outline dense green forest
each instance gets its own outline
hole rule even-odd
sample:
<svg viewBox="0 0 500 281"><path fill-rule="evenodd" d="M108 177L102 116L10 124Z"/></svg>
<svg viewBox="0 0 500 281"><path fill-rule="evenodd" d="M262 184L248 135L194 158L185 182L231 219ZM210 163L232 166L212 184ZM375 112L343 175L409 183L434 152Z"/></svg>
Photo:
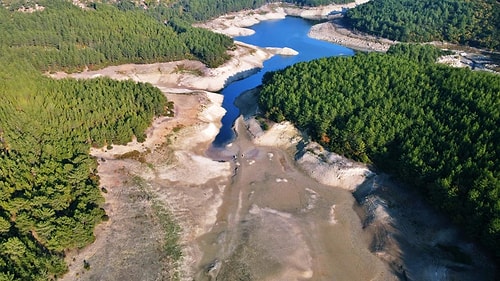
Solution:
<svg viewBox="0 0 500 281"><path fill-rule="evenodd" d="M40 1L38 2L46 8L42 11L34 13L13 12L0 7L0 55L8 54L11 56L28 58L35 67L42 70L51 70L66 69L71 71L80 70L85 67L96 68L111 64L131 62L138 62L142 63L185 59L197 59L212 67L218 66L227 59L226 51L234 44L229 37L198 28L194 28L189 25L181 32L176 32L171 26L160 21L140 10L123 11L114 6L102 4L95 4L84 10L64 0ZM168 22L170 17L163 20Z"/></svg>
<svg viewBox="0 0 500 281"><path fill-rule="evenodd" d="M125 143L135 136L141 142L144 138L144 131L154 116L166 113L171 105L159 91L150 85L125 81L120 82L102 78L84 81L67 79L53 80L41 75L46 71L78 71L85 68L96 69L109 65L133 62L142 63L196 58L211 67L221 65L227 58L226 51L234 46L231 38L190 26L193 20L203 20L229 12L260 6L270 1L223 0L97 1L82 9L67 0L0 0L0 135L0 280L53 280L68 270L63 259L65 249L82 247L93 241L93 227L105 217L96 172L96 161L89 156L89 147ZM453 95L463 88L455 89L451 83L436 86L429 77L436 74L441 80L458 79L466 85L463 99L445 95L443 103L432 98L424 109L415 109L412 116L420 116L421 111L435 110L432 116L419 123L402 123L402 132L371 119L373 132L360 131L349 135L336 135L342 128L335 129L331 123L312 118L321 127L310 129L327 144L335 138L345 139L343 154L392 167L401 161L409 167L397 172L424 171L419 180L430 185L431 198L445 201L444 208L453 210L452 202L459 201L469 210L455 213L457 221L464 221L471 209L475 208L474 219L488 228L470 230L471 234L498 242L500 225L498 214L498 148L490 143L492 139L498 141L498 110L485 111L498 106L498 94L478 98L479 92L499 85L487 75L448 71L434 66L422 67L412 62L406 62L409 73L391 74L414 78L436 94L443 89L453 89ZM468 138L453 140L447 155L424 161L429 155L408 152L412 145L427 153L439 145L445 146L459 125L472 127ZM379 69L406 61L399 56L359 55L352 62L353 66L359 60L367 64L356 68L359 75L373 71L365 68L380 60ZM447 125L437 141L426 131L423 137L430 149L417 142L418 137L405 139L423 127L424 122L433 122L434 129ZM380 77L374 83L366 81L374 90L384 86L405 87L376 73L369 78ZM303 5L351 2L322 0L287 1ZM277 105L269 107L271 116L283 119L286 111ZM429 60L435 55L416 50L408 56ZM17 12L20 7L35 7L44 6L43 10L32 13ZM449 125L440 119L451 112L460 114ZM364 98L356 95L356 100L349 100L358 113L365 103L355 104ZM454 155L455 149L469 153L466 158ZM339 120L350 121L350 115L345 111ZM460 168L442 162L449 156L456 156L449 161ZM406 47L389 51L401 54ZM373 133L388 129L382 137ZM313 105L333 111L328 105ZM354 118L349 125L360 126ZM384 106L398 106L396 97L393 103ZM496 114L492 122L488 114ZM308 111L314 102L308 101ZM303 119L303 126L311 125ZM446 102L445 109L438 108ZM464 142L469 150L461 147ZM390 118L382 114L379 118Z"/></svg>
<svg viewBox="0 0 500 281"><path fill-rule="evenodd" d="M33 65L39 69L49 71L64 69L70 71L83 70L86 66L91 69L100 68L107 65L132 62L141 63L178 60L187 58L200 60L210 67L217 67L228 59L226 51L233 46L233 41L229 37L191 26L193 20L204 20L233 11L260 7L268 1L235 1L219 0L211 2L210 0L178 1L171 2L165 1L156 2L152 0L147 10L134 1L119 1L108 4L92 3L85 10L65 0L39 0L35 1L15 0L2 2L6 7L0 9L0 55L9 54L14 59L18 57L28 58ZM43 11L32 13L15 12L20 6L33 7L35 3L44 7ZM317 5L331 3L329 0L289 1L301 5Z"/></svg>
<svg viewBox="0 0 500 281"><path fill-rule="evenodd" d="M150 85L127 81L119 82L104 78L80 81L72 79L55 80L42 76L26 62L3 62L0 74L0 280L48 280L67 271L63 258L64 249L82 247L93 241L93 229L105 213L100 207L103 200L98 187L98 177L96 173L96 162L89 154L90 145L99 146L126 143L136 135L140 141L144 139L144 132L154 116L167 113L169 104L161 92Z"/></svg>
<svg viewBox="0 0 500 281"><path fill-rule="evenodd" d="M217 16L246 9L255 9L269 3L288 3L303 6L316 6L332 4L334 3L339 4L354 2L354 0L287 0L283 1L275 0L180 0L169 6L161 5L151 10L151 13L156 14L160 13L164 15L170 15L175 12L177 17L178 16L184 19L200 21L206 20Z"/></svg>
<svg viewBox="0 0 500 281"><path fill-rule="evenodd" d="M54 280L68 270L64 260L64 251L71 248L80 248L92 242L94 226L105 217L96 169L96 162L89 154L89 147L126 143L135 136L140 141L144 140L144 132L154 116L168 113L171 105L160 91L150 85L125 81L114 81L102 78L83 81L69 79L53 80L41 74L46 71L74 71L128 62L170 61L180 59L197 59L211 66L219 65L227 59L226 50L234 45L230 38L185 24L181 28L166 18L161 21L141 9L124 10L117 6L95 3L83 9L63 0L41 1L0 1L0 67L0 280ZM32 13L17 12L19 6L36 7L35 3L44 6L43 10Z"/></svg>
<svg viewBox="0 0 500 281"><path fill-rule="evenodd" d="M477 0L473 1L467 0L373 0L348 11L345 18L350 25L355 29L376 35L404 42L445 41L500 51L500 2L493 0Z"/></svg>
<svg viewBox="0 0 500 281"><path fill-rule="evenodd" d="M372 53L368 54L359 53L353 57L326 58L306 63L300 63L281 71L266 74L258 102L268 117L277 121L290 120L299 127L308 130L312 137L330 150L367 163L372 163L378 168L395 174L403 181L417 188L438 208L449 214L456 223L463 226L468 234L500 257L500 75L448 67L432 63L440 52L429 46L396 45L385 54Z"/></svg>

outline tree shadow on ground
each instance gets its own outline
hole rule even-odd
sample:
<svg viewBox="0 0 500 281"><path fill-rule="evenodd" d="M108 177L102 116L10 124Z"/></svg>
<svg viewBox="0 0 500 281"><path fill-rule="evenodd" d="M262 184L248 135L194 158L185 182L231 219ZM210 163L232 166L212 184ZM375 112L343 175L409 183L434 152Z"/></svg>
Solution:
<svg viewBox="0 0 500 281"><path fill-rule="evenodd" d="M461 231L451 223L449 219L429 205L418 192L396 181L386 174L380 174L368 179L352 193L358 205L354 206L361 218L364 231L369 233L371 240L370 251L386 262L395 276L402 280L495 280L495 267L493 262L472 242L465 239Z"/></svg>

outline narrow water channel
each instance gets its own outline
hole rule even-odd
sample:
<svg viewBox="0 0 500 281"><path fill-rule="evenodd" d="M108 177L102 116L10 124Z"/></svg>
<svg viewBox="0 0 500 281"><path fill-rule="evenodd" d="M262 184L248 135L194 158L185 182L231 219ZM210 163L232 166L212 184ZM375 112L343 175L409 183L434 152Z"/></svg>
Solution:
<svg viewBox="0 0 500 281"><path fill-rule="evenodd" d="M211 231L200 238L198 243L203 255L194 280L357 280L369 280L376 276L386 281L389 275L381 261L369 251L368 243L362 234L360 219L352 207L355 203L351 193L342 189L329 187L318 183L297 168L292 154L279 148L257 146L253 144L241 119L237 119L240 113L234 102L241 93L259 86L265 72L281 69L293 64L327 56L353 55L354 51L341 46L313 39L307 35L312 23L299 18L289 17L283 20L266 21L252 27L257 32L253 35L234 39L262 47L289 47L300 53L295 56L275 56L264 63L264 68L250 77L229 84L222 92L224 96L223 107L228 111L222 120L223 126L213 144L213 148L221 148L226 155L230 152L234 166L234 175L229 186L225 189L215 224ZM233 129L239 135L235 138ZM222 148L231 143L230 147Z"/></svg>
<svg viewBox="0 0 500 281"><path fill-rule="evenodd" d="M354 51L345 47L327 42L318 40L308 37L308 33L311 27L314 22L308 21L301 18L291 17L287 17L282 20L271 20L262 22L249 28L254 29L255 35L236 37L235 40L261 47L287 47L296 50L299 54L295 56L283 56L277 55L263 63L264 67L258 72L244 79L236 81L230 84L221 91L224 96L223 107L228 111L222 120L222 127L213 144L218 147L223 146L228 143L234 138L233 127L234 122L240 114L238 108L234 105L234 101L240 94L261 84L262 77L266 72L278 70L294 64L300 62L308 61L319 58L333 56L349 56L354 54Z"/></svg>
<svg viewBox="0 0 500 281"><path fill-rule="evenodd" d="M494 280L492 268L472 245L463 241L446 219L438 215L417 196L381 177L370 184L362 185L371 190L371 186L383 187L369 192L362 187L356 193L357 203L350 191L321 184L304 174L301 168L296 166L293 152L275 147L258 146L253 143L242 120L238 118L240 113L234 102L239 95L260 85L265 72L278 70L297 63L330 56L352 56L354 51L345 47L313 39L307 36L312 23L299 18L289 17L283 20L266 21L252 27L255 32L253 36L239 37L235 40L262 47L289 47L299 52L297 56L275 56L264 63L263 69L247 78L229 84L222 92L224 96L223 107L228 111L222 120L223 125L213 144L214 153L224 155L220 159L233 161L234 174L229 185L224 189L220 206L217 211L216 221L211 230L196 241L203 256L196 269L194 280L201 281L228 280L322 280ZM461 264L448 252L442 250L438 245L458 245L478 261L473 264Z"/></svg>

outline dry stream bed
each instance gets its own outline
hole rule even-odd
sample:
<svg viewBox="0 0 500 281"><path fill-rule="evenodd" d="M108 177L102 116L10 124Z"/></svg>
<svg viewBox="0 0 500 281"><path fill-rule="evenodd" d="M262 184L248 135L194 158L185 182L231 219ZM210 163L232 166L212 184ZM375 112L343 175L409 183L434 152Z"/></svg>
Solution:
<svg viewBox="0 0 500 281"><path fill-rule="evenodd" d="M126 65L72 75L81 79L104 75L114 78L148 82L160 88L175 105L175 117L158 117L148 130L146 142L91 150L99 162L98 170L106 201L104 207L110 219L96 227L96 241L88 247L66 253L70 270L63 280L301 280L493 280L493 265L473 244L463 240L458 230L449 225L446 219L432 211L417 195L396 184L387 175L376 175L364 166L328 152L305 138L289 123L275 124L265 133L251 116L255 109L255 93L248 92L239 99L240 107L246 109L236 123L237 139L225 149L210 148L210 144L216 136L224 110L221 106L222 96L204 90L218 90L236 74L257 68L272 55L271 51L240 44L230 62L217 69L207 69L199 63L188 61L148 65ZM263 20L264 14L259 12L247 16L247 21ZM269 18L281 18L285 12L273 10ZM229 30L236 33L245 32L239 26ZM178 235L179 241L172 243L172 236ZM178 259L178 250L183 253Z"/></svg>

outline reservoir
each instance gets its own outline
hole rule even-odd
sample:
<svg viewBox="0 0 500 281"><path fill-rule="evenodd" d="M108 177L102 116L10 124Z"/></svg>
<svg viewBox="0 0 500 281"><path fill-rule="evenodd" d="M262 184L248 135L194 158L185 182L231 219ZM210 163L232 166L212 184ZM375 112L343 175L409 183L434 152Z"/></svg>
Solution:
<svg viewBox="0 0 500 281"><path fill-rule="evenodd" d="M213 145L214 158L232 162L233 173L227 186L221 184L206 190L207 194L222 192L212 228L197 239L197 246L203 256L197 265L194 280L199 281L230 280L316 280L320 281L343 280L390 280L391 275L382 261L371 252L359 217L353 208L356 200L348 190L325 185L312 178L296 165L294 153L279 147L255 144L241 119L235 121L240 115L239 109L232 103L241 94L260 85L263 75L267 72L281 69L296 63L329 56L350 56L355 53L348 48L309 38L308 34L312 23L299 18L288 17L283 20L265 21L252 27L255 35L235 38L242 42L263 47L287 47L298 51L298 56L275 56L264 62L262 70L244 79L231 83L221 92L224 96L223 107L228 111L222 120L223 126ZM219 158L218 152L228 157ZM233 128L238 136L234 138Z"/></svg>
<svg viewBox="0 0 500 281"><path fill-rule="evenodd" d="M263 75L267 72L281 69L299 62L308 61L324 57L337 56L347 56L354 55L354 51L345 47L331 43L311 38L307 35L314 22L308 21L301 18L291 17L287 17L282 20L273 20L265 21L251 27L256 33L250 36L234 37L235 40L261 47L287 47L296 50L299 54L295 56L284 56L276 55L270 59L264 62L264 67L256 73L244 79L233 82L226 86L222 91L224 97L223 106L227 111L226 115L222 118L222 126L213 144L220 147L232 141L234 137L234 133L232 128L235 120L240 114L238 109L234 104L235 98L245 91L255 88L261 84Z"/></svg>
<svg viewBox="0 0 500 281"><path fill-rule="evenodd" d="M228 184L217 182L206 184L203 194L217 199L220 203L215 212L212 227L197 239L196 246L202 256L195 268L195 281L232 280L316 280L320 281L343 280L496 280L491 277L492 269L475 250L469 252L478 262L463 266L446 251L446 246L469 249L470 245L460 240L459 232L451 227L447 219L439 216L414 193L393 183L387 175L366 176L355 192L356 200L345 184L323 184L306 173L297 158L299 146L292 142L293 136L277 132L291 144L289 148L278 145L273 136L269 142L259 143L250 133L244 120L238 118L240 113L234 102L240 94L259 86L266 72L278 70L297 63L330 56L352 56L354 51L341 46L312 39L307 35L312 23L298 18L288 17L283 20L265 21L252 27L255 35L234 38L242 42L263 47L287 47L298 51L298 56L275 56L264 62L263 69L246 78L229 84L223 91L223 107L228 111L222 120L223 126L213 145L213 155L222 162L231 162L232 174ZM352 181L360 178L359 174L348 172L356 170L356 166L344 159L335 169L325 170L322 160L313 167L312 174ZM313 154L311 159L341 159L335 155ZM218 198L212 194L222 194Z"/></svg>

